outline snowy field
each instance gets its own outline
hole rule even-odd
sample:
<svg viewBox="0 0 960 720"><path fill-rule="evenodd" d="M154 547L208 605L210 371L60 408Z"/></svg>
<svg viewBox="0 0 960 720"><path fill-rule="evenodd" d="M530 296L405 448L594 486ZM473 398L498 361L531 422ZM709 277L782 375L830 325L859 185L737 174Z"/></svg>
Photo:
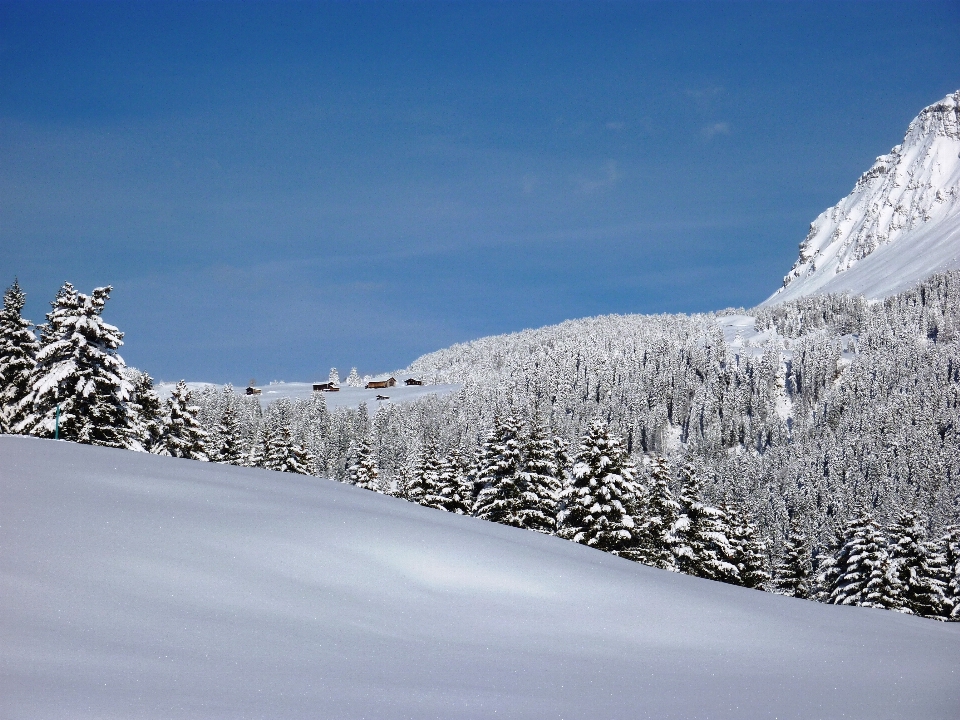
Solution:
<svg viewBox="0 0 960 720"><path fill-rule="evenodd" d="M462 386L457 384L441 384L418 386L405 386L402 379L398 377L399 385L391 388L369 390L341 385L339 392L323 392L327 408L331 410L343 407L357 408L364 401L371 412L375 410L376 406L384 402L398 403L411 401L429 395L442 395L458 392ZM283 382L274 382L261 387L260 401L264 408L281 398L298 399L309 399L312 393L313 383ZM156 385L158 396L164 400L170 396L176 383L163 382ZM193 393L209 388L222 388L223 386L200 382L188 382L187 386ZM243 393L246 388L235 388L236 392ZM377 396L386 396L388 400L377 400Z"/></svg>
<svg viewBox="0 0 960 720"><path fill-rule="evenodd" d="M554 538L437 511L325 480L21 437L1 436L0 455L0 718L553 718L599 720L610 718L865 718L956 719L960 708L960 624L944 624L889 612L820 605L654 570Z"/></svg>

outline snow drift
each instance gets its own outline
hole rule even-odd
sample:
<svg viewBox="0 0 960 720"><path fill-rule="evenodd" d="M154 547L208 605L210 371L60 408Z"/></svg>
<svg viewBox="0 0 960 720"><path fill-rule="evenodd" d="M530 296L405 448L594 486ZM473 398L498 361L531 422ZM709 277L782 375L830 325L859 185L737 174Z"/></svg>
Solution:
<svg viewBox="0 0 960 720"><path fill-rule="evenodd" d="M0 438L0 716L7 718L591 718L955 718L960 704L960 626L865 609L820 605L654 570L559 539L436 511L326 480L5 435Z"/></svg>
<svg viewBox="0 0 960 720"><path fill-rule="evenodd" d="M960 90L925 108L910 124L903 142L884 155L858 180L851 194L816 218L800 248L800 256L780 289L763 303L769 305L807 295L847 291L874 299L884 297L906 289L934 273L960 268Z"/></svg>

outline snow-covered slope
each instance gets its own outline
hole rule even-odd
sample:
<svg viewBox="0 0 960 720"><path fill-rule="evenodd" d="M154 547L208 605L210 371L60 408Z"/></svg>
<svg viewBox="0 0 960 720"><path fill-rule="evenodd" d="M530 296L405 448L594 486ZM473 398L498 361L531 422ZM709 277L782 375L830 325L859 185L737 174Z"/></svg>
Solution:
<svg viewBox="0 0 960 720"><path fill-rule="evenodd" d="M564 541L421 507L330 481L6 435L0 438L0 718L585 718L955 718L960 698L960 627L881 611L819 605L654 570Z"/></svg>
<svg viewBox="0 0 960 720"><path fill-rule="evenodd" d="M877 299L906 289L931 274L960 267L960 90L924 109L910 124L903 142L884 155L859 179L850 195L817 217L800 249L800 256L781 288L764 303L770 305L805 295L847 291Z"/></svg>
<svg viewBox="0 0 960 720"><path fill-rule="evenodd" d="M383 402L400 403L413 401L429 395L445 395L459 391L462 386L457 384L434 384L419 386L406 386L402 384L404 377L397 386L386 389L371 389L341 385L338 392L323 394L326 407L331 410L338 408L356 408L363 402L372 410ZM293 382L281 382L277 381L261 387L261 394L257 396L264 408L280 399L307 400L313 395L313 383ZM191 382L186 384L196 399L198 393L211 390L220 391L224 387L213 383ZM156 384L156 390L159 397L164 400L172 393L176 383L163 382ZM378 400L378 397L386 397L386 400Z"/></svg>

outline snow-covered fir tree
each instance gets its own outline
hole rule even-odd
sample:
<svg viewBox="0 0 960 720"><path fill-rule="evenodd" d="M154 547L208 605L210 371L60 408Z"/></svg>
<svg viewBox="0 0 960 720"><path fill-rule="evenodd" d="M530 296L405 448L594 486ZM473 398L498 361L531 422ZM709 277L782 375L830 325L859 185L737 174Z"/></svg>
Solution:
<svg viewBox="0 0 960 720"><path fill-rule="evenodd" d="M161 430L160 440L153 450L154 454L204 461L208 460L206 448L208 434L201 426L197 418L200 408L192 403L191 393L182 379L175 387L167 402Z"/></svg>
<svg viewBox="0 0 960 720"><path fill-rule="evenodd" d="M677 540L673 533L674 527L680 515L680 506L674 498L670 486L672 482L672 473L669 460L659 455L654 458L647 482L647 501L644 526L640 530L641 543L640 548L640 561L651 566L674 571L678 570L675 558Z"/></svg>
<svg viewBox="0 0 960 720"><path fill-rule="evenodd" d="M236 398L231 385L226 385L222 392L222 409L219 420L214 427L210 437L210 455L212 460L221 463L236 465L242 465L247 455Z"/></svg>
<svg viewBox="0 0 960 720"><path fill-rule="evenodd" d="M357 372L357 368L353 367L351 370L345 382L346 385L350 387L362 387L363 384L361 379Z"/></svg>
<svg viewBox="0 0 960 720"><path fill-rule="evenodd" d="M13 430L43 437L53 437L57 424L57 410L59 406L59 434L62 439L119 448L142 449L131 428L126 406L132 387L124 376L125 364L116 351L122 344L123 334L115 327L105 322L101 316L112 287L95 288L90 296L76 292L71 283L65 283L58 293L41 331L41 343L29 381L29 391L17 407L22 419Z"/></svg>
<svg viewBox="0 0 960 720"><path fill-rule="evenodd" d="M947 619L954 621L960 621L960 525L952 525L947 528L940 542L939 552L940 556L941 579L945 588L945 604L944 613Z"/></svg>
<svg viewBox="0 0 960 720"><path fill-rule="evenodd" d="M887 607L894 604L891 590L886 576L889 569L889 560L886 550L886 540L871 513L862 510L849 519L845 525L837 549L823 560L818 578L825 602L840 605L858 605L872 607Z"/></svg>
<svg viewBox="0 0 960 720"><path fill-rule="evenodd" d="M793 519L790 524L790 530L783 549L783 553L776 567L773 586L775 592L792 597L807 599L812 596L812 577L813 573L811 551L808 538L802 530L797 519Z"/></svg>
<svg viewBox="0 0 960 720"><path fill-rule="evenodd" d="M723 503L720 508L728 519L730 532L728 538L734 549L733 564L738 568L738 583L744 587L755 589L764 589L770 581L766 544L761 538L755 523L748 510L744 505Z"/></svg>
<svg viewBox="0 0 960 720"><path fill-rule="evenodd" d="M340 385L340 378L336 367L330 369L328 377L328 381L332 386L336 387Z"/></svg>
<svg viewBox="0 0 960 720"><path fill-rule="evenodd" d="M29 391L31 375L35 362L35 357L39 347L30 322L21 316L26 297L16 280L5 292L3 298L3 307L0 311L0 433L11 432L24 421L24 408L21 404Z"/></svg>
<svg viewBox="0 0 960 720"><path fill-rule="evenodd" d="M675 559L679 570L683 573L734 584L742 584L736 563L737 557L736 549L730 539L731 531L728 518L722 510L704 503L701 499L701 475L690 462L681 467L680 514L672 529L672 534L677 538L675 546Z"/></svg>
<svg viewBox="0 0 960 720"><path fill-rule="evenodd" d="M441 464L439 449L435 440L431 437L426 437L422 443L420 453L411 475L406 482L406 499L425 506L442 508L439 503L438 494Z"/></svg>
<svg viewBox="0 0 960 720"><path fill-rule="evenodd" d="M520 527L548 534L556 533L557 500L561 489L560 471L556 464L556 447L553 439L542 424L535 417L531 420L529 431L522 441L521 492L519 515Z"/></svg>
<svg viewBox="0 0 960 720"><path fill-rule="evenodd" d="M303 447L293 439L290 426L286 424L279 424L269 433L264 453L263 465L265 469L306 475L310 474L311 459Z"/></svg>
<svg viewBox="0 0 960 720"><path fill-rule="evenodd" d="M938 554L936 544L926 541L925 519L918 510L905 510L900 513L888 533L891 539L889 550L890 570L897 582L898 607L904 611L929 618L939 618L945 615L946 597L940 564L944 561Z"/></svg>
<svg viewBox="0 0 960 720"><path fill-rule="evenodd" d="M379 478L379 471L374 460L369 441L365 436L360 441L353 456L353 462L349 469L348 482L361 488L381 493L382 489Z"/></svg>
<svg viewBox="0 0 960 720"><path fill-rule="evenodd" d="M264 426L260 426L255 436L243 461L243 466L264 468L267 447L268 445L270 430Z"/></svg>
<svg viewBox="0 0 960 720"><path fill-rule="evenodd" d="M161 401L154 388L153 380L147 372L134 371L127 376L132 388L127 408L134 434L144 451L152 452L159 442L161 437L163 417L163 409Z"/></svg>
<svg viewBox="0 0 960 720"><path fill-rule="evenodd" d="M494 418L494 426L483 446L476 471L476 481L481 488L474 504L474 515L482 519L516 527L523 527L523 481L521 474L523 466L521 429L519 419L513 414Z"/></svg>
<svg viewBox="0 0 960 720"><path fill-rule="evenodd" d="M455 450L445 455L440 461L437 486L434 494L426 499L426 504L435 507L457 514L472 515L473 498L472 493L472 481L469 477L462 455L459 451Z"/></svg>
<svg viewBox="0 0 960 720"><path fill-rule="evenodd" d="M571 472L571 479L559 495L558 536L601 550L632 559L638 559L641 521L638 527L638 487L635 467L627 455L619 438L610 434L607 424L601 419L594 419L582 441Z"/></svg>

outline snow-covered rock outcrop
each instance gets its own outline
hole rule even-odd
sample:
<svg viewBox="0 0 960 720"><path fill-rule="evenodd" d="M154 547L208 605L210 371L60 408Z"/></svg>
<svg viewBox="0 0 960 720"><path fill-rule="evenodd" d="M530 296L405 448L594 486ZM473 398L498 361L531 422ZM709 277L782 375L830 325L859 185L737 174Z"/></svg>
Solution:
<svg viewBox="0 0 960 720"><path fill-rule="evenodd" d="M763 304L773 304L805 295L848 291L875 299L901 291L933 273L960 267L960 90L923 110L910 124L903 142L881 157L859 178L851 194L816 218L800 248L800 255L782 287Z"/></svg>

